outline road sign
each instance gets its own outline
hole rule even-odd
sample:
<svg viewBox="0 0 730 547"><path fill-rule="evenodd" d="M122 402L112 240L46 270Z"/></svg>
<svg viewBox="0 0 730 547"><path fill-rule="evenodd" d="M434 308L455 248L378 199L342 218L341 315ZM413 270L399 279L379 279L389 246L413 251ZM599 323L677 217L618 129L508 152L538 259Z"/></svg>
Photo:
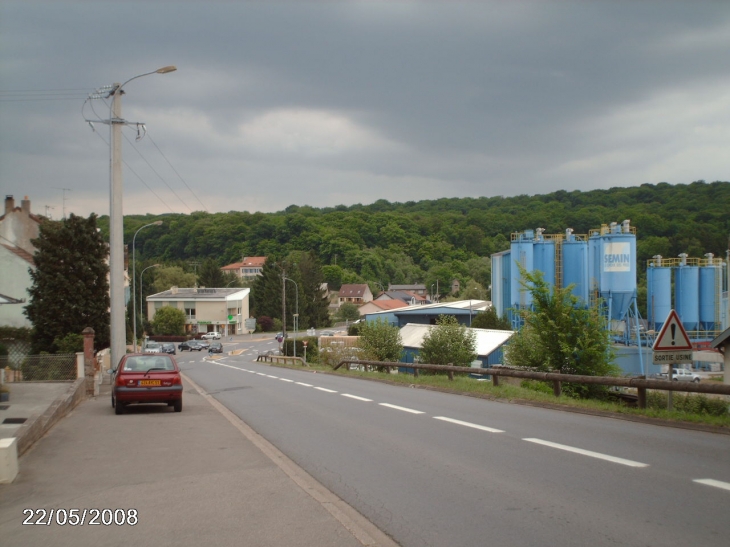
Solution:
<svg viewBox="0 0 730 547"><path fill-rule="evenodd" d="M685 350L681 351L657 351L653 352L653 364L662 365L672 365L672 366L683 363L689 363L693 362L693 352L690 350Z"/></svg>
<svg viewBox="0 0 730 547"><path fill-rule="evenodd" d="M653 351L667 351L676 352L680 350L692 350L693 347L685 330L675 310L671 310L661 330L652 347Z"/></svg>

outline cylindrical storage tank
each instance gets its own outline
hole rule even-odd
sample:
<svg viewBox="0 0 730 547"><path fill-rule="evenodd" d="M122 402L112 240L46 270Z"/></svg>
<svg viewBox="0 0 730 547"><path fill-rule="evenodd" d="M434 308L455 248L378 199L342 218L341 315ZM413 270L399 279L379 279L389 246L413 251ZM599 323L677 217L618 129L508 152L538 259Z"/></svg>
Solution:
<svg viewBox="0 0 730 547"><path fill-rule="evenodd" d="M675 274L675 309L686 331L695 331L699 329L699 267L694 266L681 265L677 267Z"/></svg>
<svg viewBox="0 0 730 547"><path fill-rule="evenodd" d="M600 293L601 297L609 307L610 313L610 319L619 320L623 319L627 313L632 300L636 295L637 282L636 277L636 236L630 231L626 220L623 225L626 229L615 229L613 223L610 233L601 236L600 250L601 248Z"/></svg>
<svg viewBox="0 0 730 547"><path fill-rule="evenodd" d="M718 290L721 271L719 267L712 265L699 268L699 317L700 329L709 331L720 330L720 325L715 324L717 316L716 311L720 301L721 295Z"/></svg>
<svg viewBox="0 0 730 547"><path fill-rule="evenodd" d="M533 252L534 238L534 234L532 230L528 230L521 234L519 238L511 243L511 284L510 297L511 301L510 306L519 309L528 308L531 304L531 294L522 287L521 282L522 280L519 265L528 272L532 272L534 268L534 256Z"/></svg>
<svg viewBox="0 0 730 547"><path fill-rule="evenodd" d="M591 294L600 290L600 275L601 267L602 245L602 237L597 234L589 236L588 247L588 286L589 300L591 295Z"/></svg>
<svg viewBox="0 0 730 547"><path fill-rule="evenodd" d="M671 268L650 266L647 270L647 304L648 328L658 332L662 327L672 309L671 304Z"/></svg>
<svg viewBox="0 0 730 547"><path fill-rule="evenodd" d="M562 243L563 287L574 284L572 294L583 300L586 304L589 303L588 264L588 243L585 241L579 241L573 238L570 238Z"/></svg>
<svg viewBox="0 0 730 547"><path fill-rule="evenodd" d="M507 309L511 306L510 293L511 278L510 269L511 254L509 250L491 255L492 269L492 280L491 297L493 305L499 317L503 317Z"/></svg>
<svg viewBox="0 0 730 547"><path fill-rule="evenodd" d="M533 246L533 265L534 269L543 272L543 279L549 284L554 286L556 281L555 254L555 244L554 240L541 240L535 242Z"/></svg>

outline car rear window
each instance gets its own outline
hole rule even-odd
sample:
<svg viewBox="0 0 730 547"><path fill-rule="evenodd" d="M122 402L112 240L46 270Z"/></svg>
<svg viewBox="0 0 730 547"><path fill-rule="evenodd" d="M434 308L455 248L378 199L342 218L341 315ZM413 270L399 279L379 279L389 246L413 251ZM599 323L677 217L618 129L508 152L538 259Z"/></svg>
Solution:
<svg viewBox="0 0 730 547"><path fill-rule="evenodd" d="M145 372L151 369L154 369L162 371L174 371L175 367L174 364L170 358L165 356L151 356L143 356L131 357L126 360L123 367L123 371L128 372Z"/></svg>

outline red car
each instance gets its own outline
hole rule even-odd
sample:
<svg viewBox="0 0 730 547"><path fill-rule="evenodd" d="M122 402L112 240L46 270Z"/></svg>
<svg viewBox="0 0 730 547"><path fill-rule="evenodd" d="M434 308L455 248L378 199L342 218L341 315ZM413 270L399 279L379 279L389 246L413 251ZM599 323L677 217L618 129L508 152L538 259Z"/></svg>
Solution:
<svg viewBox="0 0 730 547"><path fill-rule="evenodd" d="M165 403L169 406L173 406L175 412L182 412L182 398L183 386L179 368L174 358L167 354L127 354L121 360L117 368L112 370L112 405L117 415L122 414L126 405L134 403Z"/></svg>

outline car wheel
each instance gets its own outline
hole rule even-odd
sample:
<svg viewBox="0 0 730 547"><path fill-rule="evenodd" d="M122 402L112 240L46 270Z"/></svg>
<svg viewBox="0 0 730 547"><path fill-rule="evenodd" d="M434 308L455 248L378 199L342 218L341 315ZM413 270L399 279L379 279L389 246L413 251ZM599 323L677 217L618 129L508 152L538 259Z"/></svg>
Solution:
<svg viewBox="0 0 730 547"><path fill-rule="evenodd" d="M697 378L693 379L694 384L695 383L699 383L700 382L700 378Z"/></svg>
<svg viewBox="0 0 730 547"><path fill-rule="evenodd" d="M124 404L119 402L117 402L115 406L115 413L116 415L120 415L124 413Z"/></svg>
<svg viewBox="0 0 730 547"><path fill-rule="evenodd" d="M674 381L678 381L678 378L674 377L676 378L671 379Z"/></svg>
<svg viewBox="0 0 730 547"><path fill-rule="evenodd" d="M112 408L115 408L115 400L113 394L111 396L111 404Z"/></svg>
<svg viewBox="0 0 730 547"><path fill-rule="evenodd" d="M182 410L182 399L179 399L175 401L173 405L174 407L174 411L177 412L181 412Z"/></svg>

